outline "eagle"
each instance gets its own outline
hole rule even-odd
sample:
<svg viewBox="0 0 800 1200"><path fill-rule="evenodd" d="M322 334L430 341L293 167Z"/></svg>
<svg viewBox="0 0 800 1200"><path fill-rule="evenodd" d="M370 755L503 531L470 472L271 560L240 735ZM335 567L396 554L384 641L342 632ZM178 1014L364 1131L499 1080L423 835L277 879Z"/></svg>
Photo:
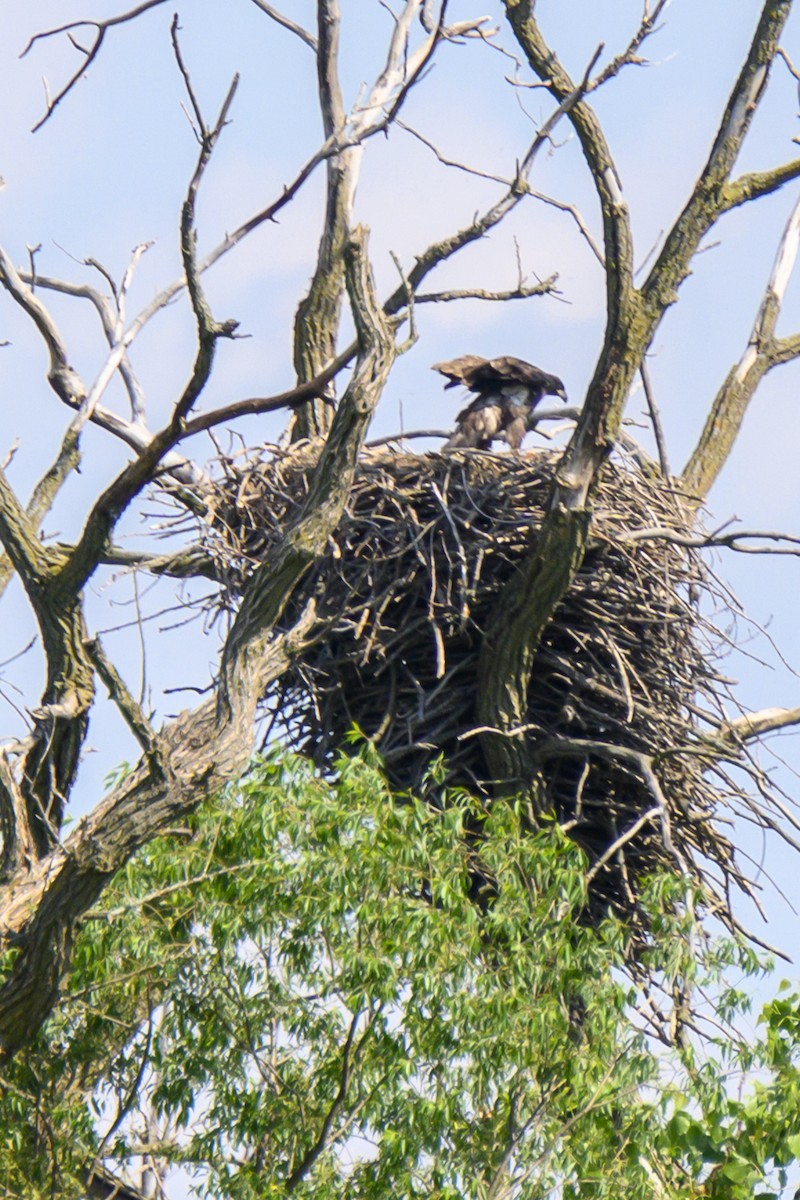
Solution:
<svg viewBox="0 0 800 1200"><path fill-rule="evenodd" d="M475 394L475 399L457 415L457 427L442 449L469 448L489 449L494 438L504 439L513 450L519 450L528 427L528 421L534 408L545 395L552 395L566 401L567 397L562 380L519 358L506 356L489 359L474 355L465 355L450 361L434 364L432 368L447 378L446 388L462 385Z"/></svg>

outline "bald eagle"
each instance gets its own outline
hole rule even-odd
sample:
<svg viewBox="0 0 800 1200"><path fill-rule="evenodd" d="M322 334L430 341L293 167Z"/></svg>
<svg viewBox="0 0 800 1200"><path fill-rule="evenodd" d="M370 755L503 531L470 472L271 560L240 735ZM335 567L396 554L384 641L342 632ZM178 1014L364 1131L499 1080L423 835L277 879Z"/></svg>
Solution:
<svg viewBox="0 0 800 1200"><path fill-rule="evenodd" d="M445 388L463 385L476 396L458 415L456 429L442 449L468 448L489 449L494 439L501 438L514 450L519 450L528 427L527 422L534 408L545 395L552 395L566 401L567 397L562 380L521 359L511 356L503 356L489 360L475 355L466 355L450 361L434 364L432 368L448 378Z"/></svg>

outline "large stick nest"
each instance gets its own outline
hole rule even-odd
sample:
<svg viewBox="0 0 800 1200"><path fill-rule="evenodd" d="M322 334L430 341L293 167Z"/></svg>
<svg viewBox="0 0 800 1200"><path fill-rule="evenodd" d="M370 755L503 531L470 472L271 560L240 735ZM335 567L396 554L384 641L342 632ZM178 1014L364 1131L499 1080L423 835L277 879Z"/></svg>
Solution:
<svg viewBox="0 0 800 1200"><path fill-rule="evenodd" d="M541 801L585 850L591 863L593 908L635 914L642 877L666 866L705 882L708 898L724 896L731 878L740 883L729 844L712 820L722 798L705 773L710 763L707 715L720 712L708 628L699 610L711 584L697 553L644 530L686 532L687 512L672 489L632 460L621 458L607 464L595 494L591 545L576 578L550 622L535 659L529 693L525 735L540 778ZM354 725L375 742L396 788L423 790L435 804L442 790L427 774L432 760L442 755L448 783L493 796L501 783L490 779L475 721L481 639L510 578L536 538L559 456L545 451L519 455L478 452L421 455L383 451L365 451L345 515L326 553L300 585L286 619L290 623L313 597L324 632L285 674L276 693L266 698L282 739L326 769ZM314 456L307 450L225 462L223 474L209 498L207 545L217 561L224 605L234 607L243 579L280 538L306 492Z"/></svg>

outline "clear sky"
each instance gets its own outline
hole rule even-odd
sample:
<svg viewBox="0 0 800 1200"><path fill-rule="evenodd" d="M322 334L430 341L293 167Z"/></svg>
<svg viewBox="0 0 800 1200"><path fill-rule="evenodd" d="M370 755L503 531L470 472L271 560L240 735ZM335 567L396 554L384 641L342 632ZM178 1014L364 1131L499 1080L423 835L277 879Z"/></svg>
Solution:
<svg viewBox="0 0 800 1200"><path fill-rule="evenodd" d="M19 265L37 245L37 270L77 282L100 282L82 260L95 257L119 278L136 244L154 242L140 263L128 304L132 316L180 272L177 215L197 153L169 40L170 4L109 32L99 58L42 130L30 133L44 110L44 83L55 94L80 60L63 36L38 42L24 58L17 57L32 33L82 17L112 15L124 7L107 0L40 0L4 6L0 55L2 244ZM570 217L530 198L498 233L464 253L433 280L439 286L509 287L516 281L516 253L529 277L558 273L561 296L498 306L476 302L419 308L419 340L390 380L373 432L451 425L460 397L444 393L429 364L464 353L520 355L563 377L571 399L580 403L603 338L602 273ZM679 210L704 160L760 9L756 0L673 0L661 31L644 48L650 66L631 67L593 99L617 162L632 216L639 263L644 263ZM200 253L279 194L320 142L312 53L300 40L267 19L250 0L194 0L179 7L184 56L210 120L237 70L242 80L226 130L203 185L199 210ZM743 350L784 222L796 198L797 184L725 218L657 336L649 363L675 469L685 462L715 391ZM248 338L223 344L204 407L292 386L290 325L314 264L323 181L319 172L277 222L261 229L207 275L208 292L217 318L236 317ZM542 91L511 87L515 62L482 42L443 46L431 74L409 97L402 117L448 157L507 179L551 105ZM357 217L371 226L375 272L384 295L397 284L391 251L407 266L431 241L451 232L499 194L498 185L443 166L413 135L397 129L367 145L357 203ZM777 370L763 383L730 464L711 496L712 523L737 515L747 527L800 533L797 400L800 366ZM740 680L744 707L797 704L799 561L728 555L716 561L757 623L770 629L788 668L761 637L725 668ZM18 442L11 477L24 493L54 452L67 418L46 386L44 348L27 320L4 298L0 311L0 379L5 397L0 457ZM624 47L642 12L640 0L540 0L536 14L566 66L578 77L602 41L608 58ZM163 422L191 366L193 324L183 299L150 323L131 353L146 392L151 427ZM206 684L219 643L196 625L167 632L180 612L150 621L147 678L153 705L166 714L193 700L162 693L165 686ZM764 169L796 155L799 130L797 84L780 61L739 167ZM349 104L380 69L391 18L377 0L343 0L342 74ZM598 207L577 146L564 124L533 172L533 187L578 207L599 238ZM66 538L79 529L87 502L125 460L125 449L102 432L88 432L84 473L72 480L46 530ZM96 317L86 302L48 296L79 370L92 380L105 357ZM116 720L107 712L96 719L82 779L81 809L96 803L104 774L133 752ZM20 729L16 708L35 706L42 668L35 648L3 671L4 726L11 735ZM92 595L92 615L99 629L135 621L132 580L125 577ZM19 652L35 632L25 604L12 588L2 629L3 659ZM452 21L486 13L501 31L493 43L517 53L494 0L452 0ZM800 906L799 874L789 854L773 846L767 863L794 906ZM138 634L130 629L109 637L136 691L142 668ZM792 950L794 916L769 890L770 939ZM171 585L141 585L140 607L149 614L173 602ZM242 425L248 441L272 441L281 430L278 418L261 417ZM779 330L800 330L800 286L791 284ZM286 0L283 11L310 28L312 0ZM791 765L800 766L797 735L785 734L773 744ZM783 42L800 63L800 13L793 15ZM125 532L134 539L149 523L132 515ZM643 397L633 396L628 413L640 420ZM192 448L201 459L214 452L205 440ZM106 403L124 406L121 391L112 387ZM796 781L782 768L783 785L797 793Z"/></svg>

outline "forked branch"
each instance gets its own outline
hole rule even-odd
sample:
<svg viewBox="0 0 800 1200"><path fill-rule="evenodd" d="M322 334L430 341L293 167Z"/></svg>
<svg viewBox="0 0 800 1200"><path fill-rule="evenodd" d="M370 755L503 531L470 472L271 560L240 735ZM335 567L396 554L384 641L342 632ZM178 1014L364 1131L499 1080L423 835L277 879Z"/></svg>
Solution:
<svg viewBox="0 0 800 1200"><path fill-rule="evenodd" d="M48 97L45 115L33 127L33 133L41 128L48 120L58 106L85 74L99 53L108 30L112 27L132 21L147 11L161 5L166 0L144 0L141 4L125 13L100 21L86 19L75 21L35 34L29 41L22 53L21 57L25 56L38 41L65 33L73 47L83 55L83 60L80 66L61 89L52 98ZM93 44L87 49L79 45L73 33L84 28L94 28L96 32Z"/></svg>

